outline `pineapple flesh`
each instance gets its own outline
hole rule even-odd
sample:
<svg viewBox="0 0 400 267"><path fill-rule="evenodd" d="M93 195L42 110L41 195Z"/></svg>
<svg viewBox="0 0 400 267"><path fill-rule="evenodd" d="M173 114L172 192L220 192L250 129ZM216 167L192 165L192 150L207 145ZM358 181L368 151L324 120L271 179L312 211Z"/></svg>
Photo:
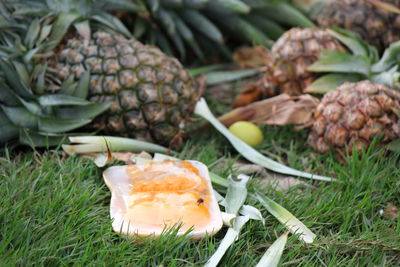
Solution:
<svg viewBox="0 0 400 267"><path fill-rule="evenodd" d="M61 90L61 83L72 76L77 81L86 70L90 70L90 83L88 99L92 102L113 102L111 109L99 116L89 125L89 129L98 130L106 134L122 135L167 145L175 138L179 136L186 121L192 112L195 104L202 94L196 82L175 58L168 57L155 47L144 45L134 39L128 39L117 33L111 33L99 30L93 33L88 44L81 36L75 36L66 40L56 49L57 54L48 65L55 70L56 78L49 80L48 90L55 92Z"/></svg>
<svg viewBox="0 0 400 267"><path fill-rule="evenodd" d="M290 95L298 95L302 94L304 89L314 81L318 77L317 74L309 72L307 68L318 59L323 50L336 50L344 52L347 51L340 43L323 29L315 28L308 28L304 29L298 28L293 28L280 37L272 47L271 54L270 64L267 65L267 70L261 79L257 82L243 89L239 94L234 101L233 106L237 107L246 105L257 100L273 96L282 93L286 93Z"/></svg>
<svg viewBox="0 0 400 267"><path fill-rule="evenodd" d="M354 83L345 83L336 89L325 94L317 108L314 115L315 120L308 138L309 145L319 152L324 153L333 148L339 151L343 151L346 147L350 154L354 149L361 150L367 148L375 137L382 136L382 143L386 143L398 138L400 138L400 92L391 89L384 85L375 84L367 80Z"/></svg>

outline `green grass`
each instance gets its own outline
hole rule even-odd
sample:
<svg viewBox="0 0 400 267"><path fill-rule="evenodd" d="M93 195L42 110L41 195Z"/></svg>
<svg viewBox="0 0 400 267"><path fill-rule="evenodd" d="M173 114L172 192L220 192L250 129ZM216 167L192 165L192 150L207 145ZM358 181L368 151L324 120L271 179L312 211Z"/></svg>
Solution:
<svg viewBox="0 0 400 267"><path fill-rule="evenodd" d="M52 266L77 264L81 265L176 266L202 266L214 252L225 233L226 227L215 236L201 241L193 241L184 237L177 237L173 230L154 240L144 239L138 242L120 236L112 231L109 210L110 193L102 180L101 171L89 160L76 157L67 157L58 150L35 152L8 152L0 160L0 266L23 265L21 266L42 265ZM298 241L295 236L290 237L281 262L281 266L394 266L400 263L400 217L390 218L381 215L379 211L385 208L388 202L400 207L400 155L389 154L382 149L372 149L360 156L349 157L347 164L340 164L332 154L322 156L315 153L305 145L306 134L293 132L290 128L263 127L266 139L259 149L281 162L305 171L334 176L343 182L337 183L315 182L307 180L312 186L305 188L296 187L280 193L270 187L262 188L262 192L289 210L318 235L314 244L306 245ZM252 221L245 225L237 242L229 249L220 266L255 266L264 252L285 230L257 201L249 198L247 202L261 210L266 219L265 228L259 221ZM189 141L181 151L181 157L199 160L211 166L212 170L224 176L237 173L231 166L239 157L226 141L213 130L209 130ZM250 185L250 192L260 188L259 179L253 179Z"/></svg>

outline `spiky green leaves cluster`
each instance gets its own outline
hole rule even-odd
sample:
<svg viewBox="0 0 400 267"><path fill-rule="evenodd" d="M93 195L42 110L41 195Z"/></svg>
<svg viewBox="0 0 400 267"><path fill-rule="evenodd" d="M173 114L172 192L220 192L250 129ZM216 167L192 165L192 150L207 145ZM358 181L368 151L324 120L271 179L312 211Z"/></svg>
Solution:
<svg viewBox="0 0 400 267"><path fill-rule="evenodd" d="M88 123L95 117L110 107L110 103L92 103L86 100L89 86L89 70L77 82L70 78L61 84L62 89L55 94L48 93L45 89L48 79L54 79L55 70L47 64L47 60L55 54L54 50L72 28L85 38L90 38L92 26L98 27L131 35L118 19L103 10L123 8L125 10L138 10L136 5L128 1L120 0L116 4L111 4L107 1L77 0L29 0L25 1L17 0L4 0L0 4L0 144L19 139L19 143L31 143L35 145L50 145L57 141L64 132L76 129Z"/></svg>
<svg viewBox="0 0 400 267"><path fill-rule="evenodd" d="M312 83L305 91L312 93L325 93L336 88L346 81L351 82L355 82L367 79L380 84L384 84L392 88L400 88L400 41L394 43L386 49L382 57L380 59L376 48L366 43L356 34L346 30L339 29L328 30L331 35L347 46L350 53L346 53L334 50L327 50L322 53L321 57L308 68L309 71L321 73L325 73L324 75Z"/></svg>
<svg viewBox="0 0 400 267"><path fill-rule="evenodd" d="M71 83L67 80L63 85L63 90L55 94L37 94L44 79L44 70L45 66L39 64L32 69L28 69L20 62L16 60L0 60L0 68L3 74L0 78L0 123L0 144L16 139L21 143L30 144L37 146L55 145L63 135L61 133L73 130L87 124L96 116L100 114L109 108L112 103L92 103L85 100L89 86L89 72L85 73L78 83ZM38 82L34 88L30 85L35 78Z"/></svg>
<svg viewBox="0 0 400 267"><path fill-rule="evenodd" d="M188 54L193 54L201 59L222 54L230 58L230 52L227 43L252 44L269 46L271 40L276 40L290 26L312 27L313 23L292 6L285 1L267 0L131 0L142 7L145 11L138 14L130 24L127 19L134 36L141 39L145 42L160 46L167 54L174 54L185 60Z"/></svg>

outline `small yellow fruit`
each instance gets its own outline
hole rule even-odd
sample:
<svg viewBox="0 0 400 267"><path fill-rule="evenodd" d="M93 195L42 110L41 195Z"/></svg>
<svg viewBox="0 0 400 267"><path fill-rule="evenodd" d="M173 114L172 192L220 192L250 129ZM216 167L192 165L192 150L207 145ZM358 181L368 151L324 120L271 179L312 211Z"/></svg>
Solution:
<svg viewBox="0 0 400 267"><path fill-rule="evenodd" d="M229 127L230 132L244 142L253 147L257 146L262 143L262 142L264 138L262 133L260 129L253 123L245 121L238 121L234 123Z"/></svg>

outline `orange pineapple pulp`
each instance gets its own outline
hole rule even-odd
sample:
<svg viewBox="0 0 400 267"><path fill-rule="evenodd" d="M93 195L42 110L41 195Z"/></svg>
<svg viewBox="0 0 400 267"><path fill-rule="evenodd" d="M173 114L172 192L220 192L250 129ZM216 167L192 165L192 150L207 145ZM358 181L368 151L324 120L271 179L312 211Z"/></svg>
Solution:
<svg viewBox="0 0 400 267"><path fill-rule="evenodd" d="M206 227L210 220L209 204L210 196L210 192L207 185L207 181L199 175L199 171L190 162L184 161L179 162L171 161L166 161L162 162L152 162L141 165L130 165L127 170L132 185L128 211L125 215L128 220L136 227L141 229L146 228L150 230L156 228L162 229L166 226L172 226L176 224L182 224L181 229L186 230L193 226L195 230Z"/></svg>

